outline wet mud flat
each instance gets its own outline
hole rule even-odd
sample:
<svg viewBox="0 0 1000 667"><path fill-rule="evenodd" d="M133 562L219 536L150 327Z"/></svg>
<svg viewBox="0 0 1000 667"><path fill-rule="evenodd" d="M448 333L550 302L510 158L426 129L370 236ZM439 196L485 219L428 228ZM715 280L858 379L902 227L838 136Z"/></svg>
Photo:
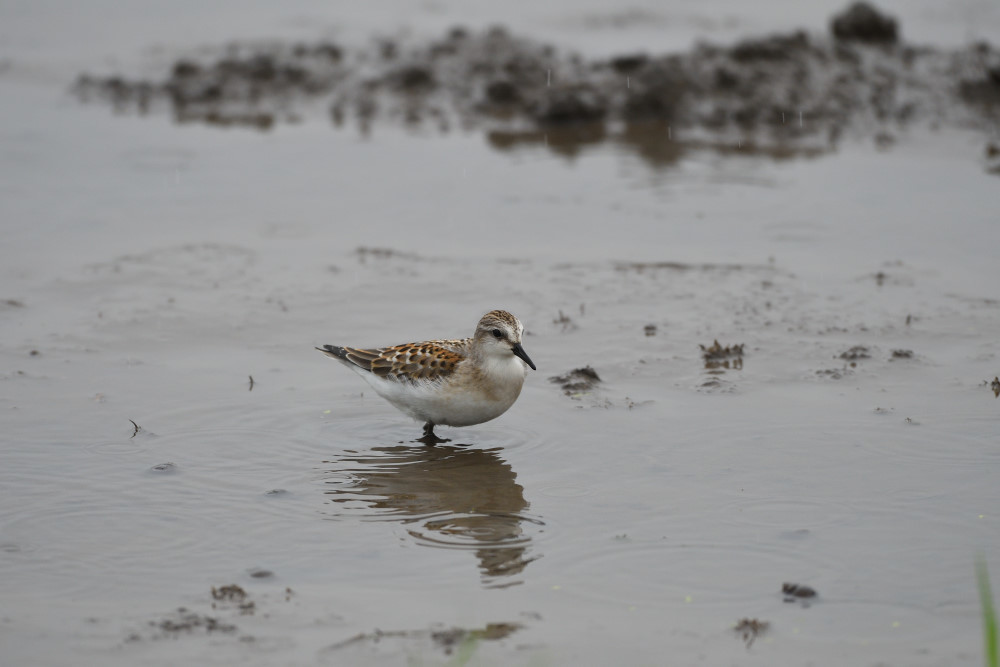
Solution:
<svg viewBox="0 0 1000 667"><path fill-rule="evenodd" d="M809 155L834 149L843 137L866 137L887 148L910 130L946 127L973 129L982 135L991 170L1000 147L990 141L1000 109L1000 49L983 41L954 50L908 43L900 22L866 3L854 3L833 17L825 34L816 25L796 32L751 38L729 45L701 44L687 52L668 54L628 53L599 61L514 35L500 27L479 32L456 27L438 40L419 44L405 38L380 38L367 48L350 49L332 42L281 44L233 44L220 48L217 57L179 58L161 80L82 74L73 89L81 100L100 100L120 111L171 114L176 121L261 129L326 113L337 126L352 122L366 133L382 121L433 131L481 128L496 149L543 143L555 151L573 154L583 146L614 139L653 159L670 160L669 144L713 147L719 150Z"/></svg>
<svg viewBox="0 0 1000 667"><path fill-rule="evenodd" d="M503 31L454 31L431 43L392 39L354 50L327 42L236 46L178 60L138 98L133 82L89 79L84 94L121 103L121 115L65 104L60 94L0 78L0 106L25 129L0 136L1 187L9 228L0 265L0 654L13 664L646 664L650 663L980 665L981 621L971 562L998 553L1000 371L997 228L988 215L997 184L949 142L983 142L983 117L956 92L964 79L988 87L992 46L975 71L942 83L934 74L977 52L908 46L904 24L863 12L825 34L782 35L668 56L579 59ZM507 307L526 324L524 346L538 366L512 410L492 423L441 432L452 441L432 448L415 441L421 429L312 348L323 343L378 345L465 335L483 311ZM845 120L798 125L789 85L802 60L809 92L830 72L858 73L862 81L832 88L860 98ZM793 111L790 120L711 129L704 104L736 112L749 98ZM889 85L881 103L870 98L875 77L902 77L906 48L932 77ZM676 107L629 120L628 96L661 94ZM701 70L739 75L729 98ZM365 141L326 125L337 118L372 130ZM896 117L904 93L917 99L916 121ZM179 113L167 86L190 85ZM583 106L585 119L543 111ZM662 73L683 95L653 84Z"/></svg>
<svg viewBox="0 0 1000 667"><path fill-rule="evenodd" d="M39 484L31 503L3 508L2 572L35 581L30 592L6 579L16 599L75 597L53 612L77 633L52 654L75 648L110 664L295 660L325 664L396 664L407 657L427 661L567 662L584 647L603 661L623 652L637 663L666 651L688 656L706 652L735 662L818 661L834 645L860 661L876 656L888 664L974 664L978 625L966 562L976 540L995 540L987 510L998 498L993 480L1000 460L990 438L998 401L983 376L1000 358L988 332L1000 324L1000 304L951 293L938 277L899 263L865 274L810 281L775 264L523 261L507 282L528 325L524 346L546 361L503 422L447 432L454 442L430 448L415 441L420 428L299 347L294 331L324 329L330 304L346 308L358 290L377 301L351 315L363 332L389 342L421 313L418 295L435 284L461 284L478 293L510 262L471 260L369 246L339 255L335 274L319 261L308 272L322 281L297 280L286 308L235 338L253 353L230 360L199 348L232 346L235 340L196 337L193 322L220 317L222 303L245 300L258 286L249 276L224 275L210 255L192 246L149 251L172 274L208 273L220 282L210 299L194 307L187 291L174 292L189 316L166 325L138 299L45 346L1 351L5 362L28 372L1 378L22 393L11 419L29 447L6 447L14 488ZM166 301L160 278L117 256L118 274L81 269L68 272L79 292L100 294L111 284L137 284ZM115 331L131 326L129 372L140 384L109 376L99 382L102 399L77 397L114 355ZM61 422L90 433L84 442L40 418L44 398L71 384ZM64 286L54 284L0 313L40 316ZM11 625L32 637L52 619L11 616ZM171 349L153 344L167 329L193 342ZM380 333L388 304L403 314L403 321ZM465 307L455 306L435 321L465 322ZM71 465L65 471L44 462L55 450ZM923 488L961 489L958 503ZM958 359L950 351L959 335L966 337ZM193 354L201 370L178 363ZM302 265L272 279L300 276ZM248 392L247 371L258 379Z"/></svg>

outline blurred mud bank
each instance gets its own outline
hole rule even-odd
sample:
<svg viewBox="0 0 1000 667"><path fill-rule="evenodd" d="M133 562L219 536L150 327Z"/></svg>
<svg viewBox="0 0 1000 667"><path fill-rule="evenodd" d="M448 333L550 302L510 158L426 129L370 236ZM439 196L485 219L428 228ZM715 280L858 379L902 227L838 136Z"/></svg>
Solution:
<svg viewBox="0 0 1000 667"><path fill-rule="evenodd" d="M80 75L73 90L81 100L106 102L120 112L170 112L177 122L264 129L327 114L337 126L353 122L366 133L378 122L401 123L416 129L484 129L494 147L502 149L525 143L550 143L554 150L572 152L583 145L614 138L641 145L668 141L791 155L832 149L844 135L871 139L884 148L909 128L957 127L995 133L1000 109L1000 49L982 41L955 50L907 44L897 21L865 3L856 3L831 19L828 34L800 31L748 39L726 46L702 43L687 52L662 55L629 53L608 59L590 59L515 35L500 26L478 33L455 27L438 40L415 44L413 40L381 38L356 51L331 43L239 43L221 47L210 57L179 57L162 79L129 79L118 76Z"/></svg>

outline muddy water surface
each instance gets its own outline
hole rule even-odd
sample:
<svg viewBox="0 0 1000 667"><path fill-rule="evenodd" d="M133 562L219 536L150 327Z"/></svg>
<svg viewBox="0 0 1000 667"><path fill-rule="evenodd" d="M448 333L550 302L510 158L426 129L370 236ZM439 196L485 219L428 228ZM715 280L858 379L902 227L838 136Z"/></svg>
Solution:
<svg viewBox="0 0 1000 667"><path fill-rule="evenodd" d="M980 552L997 574L1000 405L987 383L1000 371L998 180L979 164L983 137L952 130L918 133L885 150L859 140L820 158L783 160L687 147L667 161L651 161L610 140L568 154L531 141L498 151L481 133L420 135L386 125L366 137L313 119L266 133L173 125L168 118L117 117L102 108L82 107L28 68L0 75L0 207L4 236L0 274L0 653L8 664L462 664L980 664L981 629L972 563ZM468 334L483 311L509 308L526 324L525 348L537 365L515 407L493 423L441 432L452 441L431 449L413 442L421 429L312 347L324 343L373 345ZM750 647L733 628L744 618L768 623ZM577 384L549 380L589 366L599 381ZM819 595L785 602L784 583L812 587Z"/></svg>

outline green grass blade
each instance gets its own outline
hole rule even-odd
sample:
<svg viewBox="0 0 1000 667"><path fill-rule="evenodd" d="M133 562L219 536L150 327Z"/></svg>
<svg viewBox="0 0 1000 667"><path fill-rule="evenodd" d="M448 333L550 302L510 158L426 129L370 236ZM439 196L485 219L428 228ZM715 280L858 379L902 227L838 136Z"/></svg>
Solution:
<svg viewBox="0 0 1000 667"><path fill-rule="evenodd" d="M984 659L987 667L1000 667L1000 658L998 658L998 644L996 615L993 605L989 576L985 559L979 557L976 564L977 581L982 610L984 630Z"/></svg>

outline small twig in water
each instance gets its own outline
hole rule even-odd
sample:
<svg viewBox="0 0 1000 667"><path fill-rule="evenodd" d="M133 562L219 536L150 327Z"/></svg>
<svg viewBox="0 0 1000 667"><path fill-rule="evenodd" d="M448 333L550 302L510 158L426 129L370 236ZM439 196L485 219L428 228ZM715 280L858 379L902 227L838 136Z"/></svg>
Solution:
<svg viewBox="0 0 1000 667"><path fill-rule="evenodd" d="M252 391L252 390L254 386L254 380L252 376L253 375L249 375L249 387L248 391Z"/></svg>
<svg viewBox="0 0 1000 667"><path fill-rule="evenodd" d="M134 431L130 439L133 438L140 432L141 428L137 423L130 419L128 420L133 424L134 428Z"/></svg>

